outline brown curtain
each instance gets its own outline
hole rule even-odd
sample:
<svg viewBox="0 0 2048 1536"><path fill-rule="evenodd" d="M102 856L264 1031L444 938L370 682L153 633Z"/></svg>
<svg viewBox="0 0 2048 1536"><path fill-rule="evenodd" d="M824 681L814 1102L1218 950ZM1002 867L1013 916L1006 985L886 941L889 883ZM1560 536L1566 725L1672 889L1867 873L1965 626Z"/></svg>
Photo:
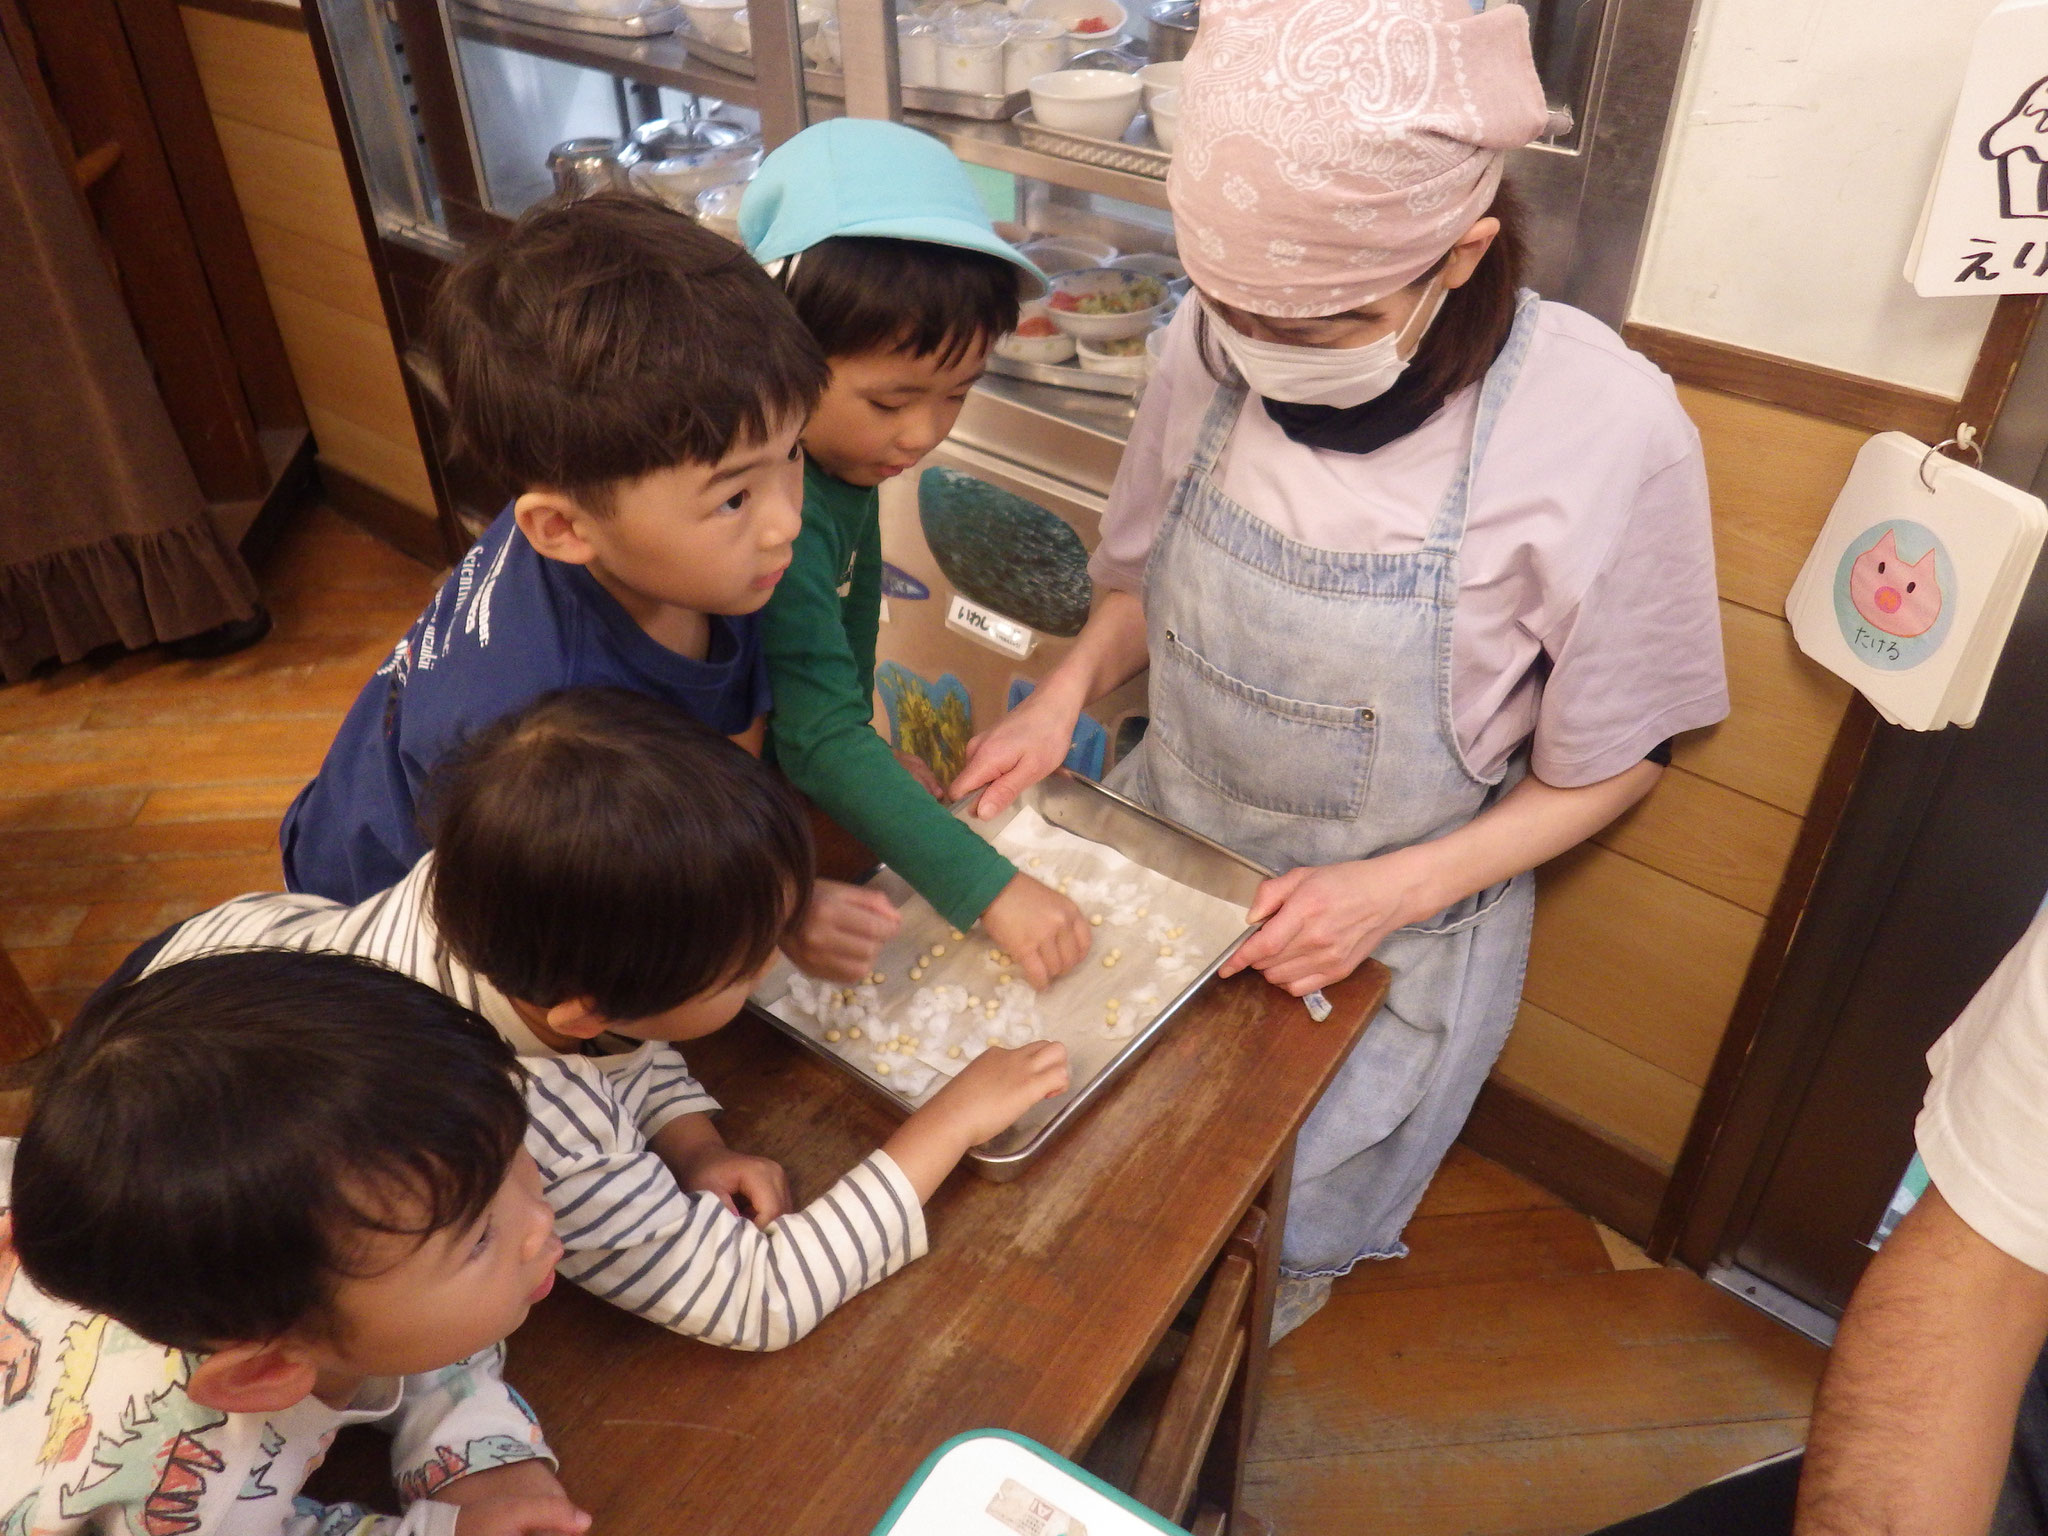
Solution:
<svg viewBox="0 0 2048 1536"><path fill-rule="evenodd" d="M0 45L0 677L14 683L46 660L72 661L113 641L132 649L189 636L255 612L256 588L239 555L216 533L104 259L8 49Z"/></svg>

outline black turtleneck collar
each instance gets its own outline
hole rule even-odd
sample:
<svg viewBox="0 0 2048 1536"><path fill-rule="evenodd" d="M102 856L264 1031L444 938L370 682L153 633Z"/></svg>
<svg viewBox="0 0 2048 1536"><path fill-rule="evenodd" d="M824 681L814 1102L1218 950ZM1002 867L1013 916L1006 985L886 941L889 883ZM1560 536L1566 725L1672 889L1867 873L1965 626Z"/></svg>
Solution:
<svg viewBox="0 0 2048 1536"><path fill-rule="evenodd" d="M1293 403L1261 398L1266 412L1290 439L1307 447L1357 454L1370 453L1417 429L1444 404L1448 392L1426 387L1420 374L1410 367L1384 394L1357 406L1345 407Z"/></svg>

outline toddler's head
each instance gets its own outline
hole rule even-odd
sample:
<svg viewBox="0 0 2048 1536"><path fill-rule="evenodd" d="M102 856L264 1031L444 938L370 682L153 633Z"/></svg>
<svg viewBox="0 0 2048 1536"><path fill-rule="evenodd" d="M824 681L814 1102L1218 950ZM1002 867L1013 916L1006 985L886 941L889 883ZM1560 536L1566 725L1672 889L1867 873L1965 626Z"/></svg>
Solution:
<svg viewBox="0 0 2048 1536"><path fill-rule="evenodd" d="M803 434L804 449L824 470L849 483L870 487L907 469L947 437L996 339L1016 327L1020 293L1043 287L1038 270L997 235L966 171L942 143L902 124L837 118L804 130L767 157L742 206L741 225L751 247L764 262L782 262L781 280L793 306L831 363L831 382Z"/></svg>
<svg viewBox="0 0 2048 1536"><path fill-rule="evenodd" d="M13 1241L26 1274L43 1292L112 1317L151 1342L202 1353L187 1388L194 1399L228 1411L278 1411L314 1391L347 1393L360 1377L415 1374L453 1364L507 1336L550 1285L560 1248L532 1160L520 1149L527 1117L511 1051L482 1019L422 984L362 960L330 955L248 951L186 960L95 999L56 1043L16 1156L12 1190Z"/></svg>
<svg viewBox="0 0 2048 1536"><path fill-rule="evenodd" d="M787 783L746 752L666 702L625 690L589 687L551 693L478 733L437 768L429 792L434 852L431 911L453 954L500 988L541 1033L585 1039L608 1029L649 1040L683 1040L709 1033L731 1020L804 907L812 882L812 847L806 813Z"/></svg>
<svg viewBox="0 0 2048 1536"><path fill-rule="evenodd" d="M645 624L642 605L739 615L762 607L788 561L802 503L797 439L828 378L819 350L776 287L742 249L658 202L620 193L539 207L451 271L435 295L429 341L460 446L519 495L514 507L522 530L544 556L587 566Z"/></svg>

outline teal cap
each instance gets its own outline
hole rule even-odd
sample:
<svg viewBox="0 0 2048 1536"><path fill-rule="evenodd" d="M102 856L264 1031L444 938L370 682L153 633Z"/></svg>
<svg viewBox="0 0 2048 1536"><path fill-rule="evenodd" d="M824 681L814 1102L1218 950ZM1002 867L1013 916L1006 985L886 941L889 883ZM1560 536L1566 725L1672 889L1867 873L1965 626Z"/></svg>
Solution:
<svg viewBox="0 0 2048 1536"><path fill-rule="evenodd" d="M763 265L798 253L832 236L870 236L929 242L981 252L1012 263L1032 280L1038 295L1048 290L1044 273L996 232L976 188L950 150L935 138L901 124L873 119L839 118L816 124L795 135L766 157L743 197L738 219L742 239Z"/></svg>

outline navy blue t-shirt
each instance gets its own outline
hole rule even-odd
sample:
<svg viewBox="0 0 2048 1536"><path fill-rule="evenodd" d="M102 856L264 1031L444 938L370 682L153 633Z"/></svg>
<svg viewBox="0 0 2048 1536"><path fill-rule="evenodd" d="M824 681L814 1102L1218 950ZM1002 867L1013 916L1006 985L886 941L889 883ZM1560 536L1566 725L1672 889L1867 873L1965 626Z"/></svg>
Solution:
<svg viewBox="0 0 2048 1536"><path fill-rule="evenodd" d="M613 685L667 700L724 735L739 735L769 708L769 687L757 616L711 618L709 654L700 662L672 652L649 637L585 568L548 559L534 551L506 510L467 555L351 707L317 775L288 809L280 832L287 888L354 905L397 883L426 850L415 807L427 776L442 756L477 730L551 689Z"/></svg>

